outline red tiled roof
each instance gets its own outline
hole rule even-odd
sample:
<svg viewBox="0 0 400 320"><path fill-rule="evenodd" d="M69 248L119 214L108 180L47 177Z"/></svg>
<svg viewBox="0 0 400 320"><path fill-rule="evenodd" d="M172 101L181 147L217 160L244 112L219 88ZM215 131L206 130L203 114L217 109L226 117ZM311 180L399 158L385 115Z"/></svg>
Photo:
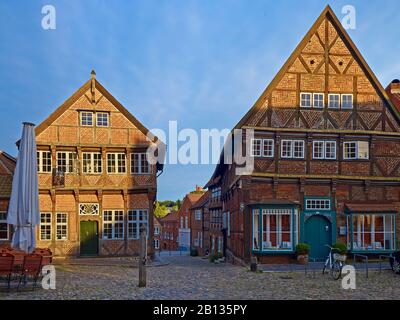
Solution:
<svg viewBox="0 0 400 320"><path fill-rule="evenodd" d="M377 213L382 212L397 212L400 210L399 209L395 204L386 202L382 203L375 202L371 203L368 203L365 202L361 203L346 203L345 206L350 212L356 212L360 213L364 212L368 213L369 212Z"/></svg>
<svg viewBox="0 0 400 320"><path fill-rule="evenodd" d="M210 193L208 190L207 192L203 194L199 200L195 203L193 204L192 208L198 208L202 207L208 202Z"/></svg>
<svg viewBox="0 0 400 320"><path fill-rule="evenodd" d="M396 107L400 112L400 95L399 93L395 93L395 94L391 92L391 84L389 84L389 85L386 89L386 91L389 97L392 102Z"/></svg>
<svg viewBox="0 0 400 320"><path fill-rule="evenodd" d="M10 197L11 194L12 184L13 173L15 169L16 163L16 159L5 152L4 151L0 151L0 197Z"/></svg>
<svg viewBox="0 0 400 320"><path fill-rule="evenodd" d="M178 211L171 211L168 215L160 219L161 222L165 222L166 221L170 222L177 221L177 223L179 219L178 215Z"/></svg>
<svg viewBox="0 0 400 320"><path fill-rule="evenodd" d="M186 195L186 198L190 201L192 205L196 203L203 195L205 193L201 192L203 193L190 193Z"/></svg>

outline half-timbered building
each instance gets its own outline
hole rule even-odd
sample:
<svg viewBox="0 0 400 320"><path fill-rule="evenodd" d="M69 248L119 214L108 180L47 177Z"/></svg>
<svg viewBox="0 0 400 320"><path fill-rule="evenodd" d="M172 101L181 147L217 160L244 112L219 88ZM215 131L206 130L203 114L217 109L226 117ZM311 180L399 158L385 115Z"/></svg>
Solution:
<svg viewBox="0 0 400 320"><path fill-rule="evenodd" d="M144 226L148 237L149 255L153 254L153 214L157 188L156 173L163 168L160 164L150 164L147 154L148 145L161 143L119 102L99 83L93 70L91 78L36 128L36 133L41 223L37 231L37 246L50 248L55 256L84 255L115 255L138 254L140 228Z"/></svg>
<svg viewBox="0 0 400 320"><path fill-rule="evenodd" d="M251 139L243 139L243 147L254 160L254 170L248 174L237 174L238 165L220 162L207 186L212 193L221 191L221 206L229 221L229 233L226 238L226 256L232 260L237 259L248 262L253 255L261 262L287 262L294 255L297 242L305 242L311 245L310 257L323 259L327 254L327 246L337 242L346 242L350 253L373 254L391 253L396 247L396 235L399 231L400 181L400 113L329 6L322 13L251 109L240 121L234 129L246 129L246 135L255 134Z"/></svg>

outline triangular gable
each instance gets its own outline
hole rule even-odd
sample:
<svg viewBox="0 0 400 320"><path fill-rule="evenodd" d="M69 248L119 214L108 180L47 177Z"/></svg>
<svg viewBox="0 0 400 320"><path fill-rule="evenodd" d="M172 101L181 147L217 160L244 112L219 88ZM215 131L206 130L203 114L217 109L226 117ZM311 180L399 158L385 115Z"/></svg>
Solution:
<svg viewBox="0 0 400 320"><path fill-rule="evenodd" d="M388 109L395 119L400 123L400 114L398 109L393 105L384 89L368 65L329 5L328 5L321 14L282 67L253 106L238 123L234 128L240 128L246 125L253 126L260 122L265 115L268 108L269 98L273 102L283 100L289 104L296 105L298 100L297 95L293 89L276 93L273 91L283 85L290 86L295 86L294 81L290 82L287 72L297 72L301 73L306 72L316 78L319 74L322 78L327 69L330 75L340 75L347 71L350 74L361 74L365 75L365 81L363 81L361 90L373 90ZM325 59L321 58L323 46L327 36L329 40L329 64L326 68L326 63ZM334 54L343 54L343 52L348 52L349 56L344 56L338 62ZM323 77L320 81L314 81L316 85L323 83ZM366 93L366 101L370 97ZM322 23L327 20L328 24ZM284 103L283 105L278 107L285 107Z"/></svg>

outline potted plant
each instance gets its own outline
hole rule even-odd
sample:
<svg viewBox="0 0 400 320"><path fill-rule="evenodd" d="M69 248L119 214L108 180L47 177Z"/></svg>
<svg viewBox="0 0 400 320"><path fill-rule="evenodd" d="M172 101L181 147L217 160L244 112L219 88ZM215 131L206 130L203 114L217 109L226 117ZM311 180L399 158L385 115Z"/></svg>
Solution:
<svg viewBox="0 0 400 320"><path fill-rule="evenodd" d="M346 244L339 242L338 242L333 245L334 250L335 248L334 254L337 254L336 259L342 261L344 263L347 257L347 248Z"/></svg>
<svg viewBox="0 0 400 320"><path fill-rule="evenodd" d="M299 243L298 245L297 243L296 249L297 261L301 264L307 264L308 262L308 258L310 249L310 245L309 245L305 243Z"/></svg>

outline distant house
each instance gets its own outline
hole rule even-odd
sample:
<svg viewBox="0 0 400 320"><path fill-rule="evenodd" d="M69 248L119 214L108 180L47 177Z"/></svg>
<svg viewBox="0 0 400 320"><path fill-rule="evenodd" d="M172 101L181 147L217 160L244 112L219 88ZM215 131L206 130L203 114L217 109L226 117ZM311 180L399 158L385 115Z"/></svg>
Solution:
<svg viewBox="0 0 400 320"><path fill-rule="evenodd" d="M393 104L394 104L399 111L400 111L400 80L398 79L396 79L392 81L386 89L386 91Z"/></svg>
<svg viewBox="0 0 400 320"><path fill-rule="evenodd" d="M3 151L0 151L0 246L5 246L9 245L12 238L12 233L11 227L7 223L7 214L12 187L12 179L16 164L16 159L10 155Z"/></svg>
<svg viewBox="0 0 400 320"><path fill-rule="evenodd" d="M182 202L182 204L178 211L179 223L179 249L185 251L189 250L190 248L190 208L200 199L204 192L204 190L200 187L196 186L195 190L185 196Z"/></svg>
<svg viewBox="0 0 400 320"><path fill-rule="evenodd" d="M161 250L167 250L174 251L178 250L178 246L179 222L178 224L179 219L177 211L172 211L168 215L160 219L162 225L161 244Z"/></svg>
<svg viewBox="0 0 400 320"><path fill-rule="evenodd" d="M206 191L201 197L190 209L190 215L191 237L191 243L189 247L197 249L199 255L207 255L210 251L209 243L210 243L208 208L209 200L209 196L210 192Z"/></svg>
<svg viewBox="0 0 400 320"><path fill-rule="evenodd" d="M162 223L159 218L158 218L154 216L153 229L154 227L154 239L153 241L154 245L154 249L157 251L161 249L161 240L163 228L162 227Z"/></svg>

